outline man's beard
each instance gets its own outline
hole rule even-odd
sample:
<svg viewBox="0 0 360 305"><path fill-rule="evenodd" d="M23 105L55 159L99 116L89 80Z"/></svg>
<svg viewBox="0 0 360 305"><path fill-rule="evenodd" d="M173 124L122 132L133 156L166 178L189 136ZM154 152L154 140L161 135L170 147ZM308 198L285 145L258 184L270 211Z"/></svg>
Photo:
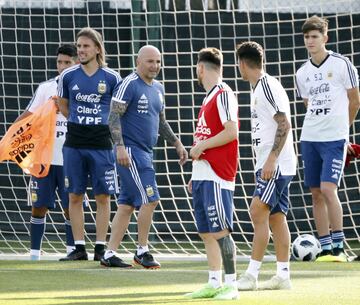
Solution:
<svg viewBox="0 0 360 305"><path fill-rule="evenodd" d="M90 60L84 60L86 61L81 61L79 62L83 65L87 65L88 64Z"/></svg>
<svg viewBox="0 0 360 305"><path fill-rule="evenodd" d="M200 78L198 76L198 83L200 87L204 88L203 84Z"/></svg>

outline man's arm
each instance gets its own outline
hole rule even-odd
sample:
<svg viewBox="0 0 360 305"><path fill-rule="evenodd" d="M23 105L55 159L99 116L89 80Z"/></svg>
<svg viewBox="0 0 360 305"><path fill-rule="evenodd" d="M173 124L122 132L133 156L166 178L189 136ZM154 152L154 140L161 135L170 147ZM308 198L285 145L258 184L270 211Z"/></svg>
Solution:
<svg viewBox="0 0 360 305"><path fill-rule="evenodd" d="M238 137L238 123L233 121L228 121L223 124L224 129L219 133L215 136L207 139L203 141L199 141L196 145L192 147L190 151L190 155L193 159L198 160L201 156L204 151L211 148L222 146L234 140Z"/></svg>
<svg viewBox="0 0 360 305"><path fill-rule="evenodd" d="M349 101L349 125L350 127L353 123L356 117L360 107L359 87L355 87L347 90L347 94Z"/></svg>
<svg viewBox="0 0 360 305"><path fill-rule="evenodd" d="M126 111L128 105L125 103L123 103L112 101L111 106L110 114L108 124L109 122L109 127L112 138L116 147L116 155L117 161L121 166L128 167L130 166L130 159L124 145L122 134L121 123L121 117Z"/></svg>
<svg viewBox="0 0 360 305"><path fill-rule="evenodd" d="M69 113L68 99L58 97L57 102L58 107L60 111L66 119L67 117L68 119Z"/></svg>
<svg viewBox="0 0 360 305"><path fill-rule="evenodd" d="M306 109L308 105L308 99L304 98L303 100L305 107Z"/></svg>
<svg viewBox="0 0 360 305"><path fill-rule="evenodd" d="M271 151L262 169L261 178L265 180L271 179L275 171L276 167L276 161L280 154L284 146L289 132L291 127L290 123L287 118L285 112L277 112L273 117L277 124L277 129L275 134L274 143Z"/></svg>
<svg viewBox="0 0 360 305"><path fill-rule="evenodd" d="M171 145L175 147L178 155L180 159L179 162L180 165L184 165L186 162L188 158L188 154L186 150L179 139L176 136L168 123L165 118L165 112L166 111L162 110L159 115L159 134Z"/></svg>

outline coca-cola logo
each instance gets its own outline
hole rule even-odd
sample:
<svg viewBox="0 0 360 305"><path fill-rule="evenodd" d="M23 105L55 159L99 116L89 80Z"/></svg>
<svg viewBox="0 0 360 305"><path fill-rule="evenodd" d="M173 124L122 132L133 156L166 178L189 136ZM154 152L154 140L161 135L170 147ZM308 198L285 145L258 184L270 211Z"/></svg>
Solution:
<svg viewBox="0 0 360 305"><path fill-rule="evenodd" d="M311 87L310 90L310 95L313 95L321 93L329 92L330 90L330 88L329 83L324 83L319 86L315 87Z"/></svg>
<svg viewBox="0 0 360 305"><path fill-rule="evenodd" d="M89 95L78 93L76 96L76 100L78 101L92 103L96 103L100 102L101 96L103 95L97 94L89 94Z"/></svg>
<svg viewBox="0 0 360 305"><path fill-rule="evenodd" d="M14 139L12 143L11 144L12 148L16 148L17 147L21 144L25 142L27 142L31 140L32 136L31 134L26 134L28 135L22 135Z"/></svg>

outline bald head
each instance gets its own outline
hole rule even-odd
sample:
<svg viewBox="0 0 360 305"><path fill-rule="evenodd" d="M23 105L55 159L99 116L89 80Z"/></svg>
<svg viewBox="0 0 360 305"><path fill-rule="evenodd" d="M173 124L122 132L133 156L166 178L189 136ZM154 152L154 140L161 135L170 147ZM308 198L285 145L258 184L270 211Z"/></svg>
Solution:
<svg viewBox="0 0 360 305"><path fill-rule="evenodd" d="M156 78L160 71L161 63L161 54L158 48L154 46L150 45L145 45L139 50L138 55L136 62L137 66L137 72L139 75L146 83L151 84L154 78Z"/></svg>
<svg viewBox="0 0 360 305"><path fill-rule="evenodd" d="M142 47L141 47L138 53L138 58L144 57L145 56L149 56L151 54L156 54L160 56L161 54L159 50L159 49L154 46L150 45L146 45Z"/></svg>

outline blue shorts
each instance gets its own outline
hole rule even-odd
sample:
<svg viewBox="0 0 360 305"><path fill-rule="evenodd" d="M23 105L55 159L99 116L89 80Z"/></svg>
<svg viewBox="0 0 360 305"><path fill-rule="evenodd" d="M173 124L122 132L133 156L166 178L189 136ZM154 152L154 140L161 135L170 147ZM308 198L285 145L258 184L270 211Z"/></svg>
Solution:
<svg viewBox="0 0 360 305"><path fill-rule="evenodd" d="M344 167L346 154L346 145L345 140L338 140L340 141L322 142L317 142L301 141L301 150L304 169L304 184L309 187L320 187L321 182L331 182L339 186Z"/></svg>
<svg viewBox="0 0 360 305"><path fill-rule="evenodd" d="M231 232L233 231L233 212L234 208L233 203L233 191L226 189L221 189L220 184L213 181L200 181L194 180L192 183L192 188L193 206L197 228L199 233L215 233L227 229Z"/></svg>
<svg viewBox="0 0 360 305"><path fill-rule="evenodd" d="M87 149L83 149L68 147L63 146L64 168L64 185L67 192L77 194L84 194L86 190L88 182L88 177L90 176L94 195L105 194L114 194L118 192L118 184L115 163L115 158L113 150Z"/></svg>
<svg viewBox="0 0 360 305"><path fill-rule="evenodd" d="M131 205L138 208L143 204L154 202L159 200L160 198L155 177L155 171L153 167L153 155L143 150L136 147L127 147L126 149L130 158L130 167L128 168L121 166L117 163L117 169L119 177L120 191L117 202L120 204L124 204Z"/></svg>
<svg viewBox="0 0 360 305"><path fill-rule="evenodd" d="M47 177L39 178L32 176L30 182L30 194L29 203L34 207L38 208L42 207L46 207L49 209L54 209L56 200L56 189L64 209L69 207L69 197L68 193L64 190L64 177L63 166L51 165Z"/></svg>
<svg viewBox="0 0 360 305"><path fill-rule="evenodd" d="M270 209L270 213L273 214L280 212L286 215L289 209L289 185L294 176L285 176L281 175L280 171L281 170L277 169L273 177L269 180L263 180L261 177L261 169L256 172L256 187L252 197L258 196L262 202L268 205Z"/></svg>

